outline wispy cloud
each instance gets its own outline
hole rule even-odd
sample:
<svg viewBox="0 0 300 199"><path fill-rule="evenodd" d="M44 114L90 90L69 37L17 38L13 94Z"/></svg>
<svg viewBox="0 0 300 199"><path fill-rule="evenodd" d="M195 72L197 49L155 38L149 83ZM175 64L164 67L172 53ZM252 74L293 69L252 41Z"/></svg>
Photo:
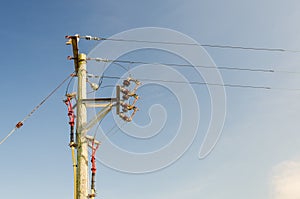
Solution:
<svg viewBox="0 0 300 199"><path fill-rule="evenodd" d="M272 199L299 199L300 197L300 162L292 161L287 161L280 164L274 168L272 178Z"/></svg>

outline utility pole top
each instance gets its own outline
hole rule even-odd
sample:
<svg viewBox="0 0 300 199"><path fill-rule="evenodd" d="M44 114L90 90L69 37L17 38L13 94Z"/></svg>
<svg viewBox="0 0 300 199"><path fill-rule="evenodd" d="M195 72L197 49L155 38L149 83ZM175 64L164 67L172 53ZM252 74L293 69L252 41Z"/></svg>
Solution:
<svg viewBox="0 0 300 199"><path fill-rule="evenodd" d="M64 101L68 107L68 115L70 119L69 123L71 127L70 140L70 146L72 150L72 156L74 175L74 199L85 199L89 198L94 199L96 195L95 185L96 167L95 155L97 150L101 143L95 139L95 137L88 136L87 133L91 128L105 117L112 109L115 105L117 114L126 122L130 122L138 110L135 104L139 98L135 92L140 85L139 81L130 77L124 80L122 86L116 86L116 98L103 98L87 99L87 91L86 87L88 83L94 90L98 90L99 86L100 85L89 82L86 67L87 60L91 60L91 58L87 58L85 53L79 53L78 44L79 38L84 38L88 40L98 40L97 38L88 36L82 37L78 35L73 36L66 36L67 40L66 45L72 45L73 57L69 56L68 60L74 60L75 75L78 79L77 84L77 92L66 94L67 100ZM89 179L88 170L89 167L88 162L88 149L90 143L92 151L92 169L91 184L90 195L88 189L88 177ZM87 121L87 108L92 108L99 107L103 107L94 117ZM76 97L77 99L77 104L73 107L70 101ZM74 143L74 134L75 118L76 120L76 140ZM77 110L76 117L73 111L76 105ZM134 102L130 103L129 98L134 98ZM134 88L131 91L130 84L133 83ZM75 149L77 153L77 163L75 159Z"/></svg>
<svg viewBox="0 0 300 199"><path fill-rule="evenodd" d="M73 53L74 64L75 70L75 74L77 74L78 70L79 62L78 58L79 52L78 43L79 39L79 35L75 34L77 35L71 36L66 36L66 40L67 38L68 40L66 43L66 45L72 45Z"/></svg>

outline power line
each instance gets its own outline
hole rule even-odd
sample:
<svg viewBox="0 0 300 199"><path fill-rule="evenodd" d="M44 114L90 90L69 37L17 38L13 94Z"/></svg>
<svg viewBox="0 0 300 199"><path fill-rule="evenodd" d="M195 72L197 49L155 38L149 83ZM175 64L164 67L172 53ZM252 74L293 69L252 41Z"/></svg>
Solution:
<svg viewBox="0 0 300 199"><path fill-rule="evenodd" d="M69 81L66 88L65 95L67 95L69 88L71 83L74 78L74 74L71 79Z"/></svg>
<svg viewBox="0 0 300 199"><path fill-rule="evenodd" d="M242 71L258 72L271 73L281 73L296 74L300 74L300 72L294 71L280 70L268 69L258 68L260 69L246 68L235 67L223 66L219 66L197 65L187 64L167 63L163 63L147 62L141 61L119 60L114 60L99 58L87 58L87 60L93 60L97 62L103 62L107 63L109 62L113 63L140 64L150 64L165 65L169 66L188 67L195 67L211 69L231 70ZM226 84L208 83L195 81L187 82L173 80L145 79L141 79L139 80L146 81L162 82L171 83L177 83L181 84L183 83L188 84L203 85L222 86L227 87L244 88L263 89L270 90L270 89L274 90L295 91L300 91L300 89L296 88L273 88L266 86L254 86L250 85L234 84ZM112 76L103 76L103 78L120 79L120 77Z"/></svg>
<svg viewBox="0 0 300 199"><path fill-rule="evenodd" d="M225 66L221 66L203 65L199 65L185 64L171 63L167 63L149 62L139 61L121 60L114 60L99 58L87 58L87 60L92 60L98 62L103 62L108 63L106 62L115 63L140 64L150 64L161 65L172 66L181 67L202 68L211 69L230 70L242 71L261 72L271 73L276 72L272 69L266 69L258 68L260 69L247 68L233 67Z"/></svg>
<svg viewBox="0 0 300 199"><path fill-rule="evenodd" d="M225 84L213 83L209 83L194 81L187 82L183 81L169 80L156 79L144 78L139 78L139 80L146 82L156 82L173 83L182 84L201 85L222 86L223 87L241 88L258 89L270 90L287 91L300 91L300 88L285 88L265 86L244 85L242 84ZM119 79L124 80L127 78L123 78L115 76L105 76L102 78L115 79ZM112 87L110 84L108 87Z"/></svg>
<svg viewBox="0 0 300 199"><path fill-rule="evenodd" d="M171 80L153 79L147 78L139 78L140 82L141 81L147 82L145 81L156 82L172 83L183 84L200 85L205 85L218 86L227 87L244 88L262 89L264 89L268 90L272 89L271 87L263 86L254 86L250 85L232 84L228 84L210 83L194 81L187 82L183 81ZM116 79L124 79L126 78L122 78L115 76L103 76L103 78Z"/></svg>
<svg viewBox="0 0 300 199"><path fill-rule="evenodd" d="M159 82L170 83L183 84L200 85L204 85L219 86L224 87L241 88L258 89L269 90L288 91L300 91L300 88L283 88L264 86L245 85L241 84L228 84L210 83L194 81L187 82L183 81L171 80L153 79L147 78L139 78L139 80L146 82ZM116 76L103 76L103 78L114 79L119 79L124 80L127 78L123 78Z"/></svg>
<svg viewBox="0 0 300 199"><path fill-rule="evenodd" d="M281 73L294 74L300 74L300 72L298 71L294 71L280 70L274 70L274 72Z"/></svg>
<svg viewBox="0 0 300 199"><path fill-rule="evenodd" d="M296 50L280 48L276 48L256 47L252 47L233 45L229 45L209 44L204 44L192 43L180 42L164 41L160 41L140 40L132 39L112 38L97 37L87 36L78 36L78 37L83 39L90 40L102 41L107 40L117 42L128 42L141 43L156 44L171 45L190 46L197 46L213 48L229 49L246 50L261 51L280 52L300 53L300 50Z"/></svg>
<svg viewBox="0 0 300 199"><path fill-rule="evenodd" d="M151 65L149 64L156 65L162 65L179 67L198 68L213 69L228 70L243 71L256 72L273 73L277 73L296 74L300 74L300 71L277 70L276 69L271 69L276 67L262 68L248 68L242 67L226 66L222 66L214 65L216 66L210 65L201 65L183 64L173 63L153 62L138 61L124 60L113 60L101 58L87 58L87 60L90 60L98 62L104 62L108 63L108 62L116 64L118 63L129 64L144 64ZM124 65L123 68L125 69Z"/></svg>
<svg viewBox="0 0 300 199"><path fill-rule="evenodd" d="M7 136L0 141L0 145L4 143L16 130L23 126L24 122L30 117L31 117L33 113L39 109L55 92L71 77L74 75L72 73L71 75L67 75L69 76L65 79L52 91L35 107L34 108L29 114L24 117L24 119L17 123L15 127L9 132Z"/></svg>

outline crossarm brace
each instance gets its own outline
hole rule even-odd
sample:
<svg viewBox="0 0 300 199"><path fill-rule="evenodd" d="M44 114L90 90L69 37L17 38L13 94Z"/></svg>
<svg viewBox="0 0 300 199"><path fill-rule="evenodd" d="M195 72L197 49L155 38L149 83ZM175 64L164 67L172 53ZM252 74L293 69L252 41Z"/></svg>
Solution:
<svg viewBox="0 0 300 199"><path fill-rule="evenodd" d="M109 104L100 111L98 112L96 116L83 127L86 132L88 131L96 124L108 114L111 110L113 106L113 104L111 103Z"/></svg>

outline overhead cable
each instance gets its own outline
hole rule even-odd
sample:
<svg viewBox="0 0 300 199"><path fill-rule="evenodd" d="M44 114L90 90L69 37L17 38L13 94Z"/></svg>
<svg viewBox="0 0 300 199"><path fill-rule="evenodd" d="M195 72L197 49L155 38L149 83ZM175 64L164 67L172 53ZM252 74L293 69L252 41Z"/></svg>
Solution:
<svg viewBox="0 0 300 199"><path fill-rule="evenodd" d="M142 43L155 44L172 45L191 46L199 46L213 48L229 49L246 50L261 51L280 52L300 53L300 50L296 50L280 48L276 48L258 47L252 47L233 45L228 45L212 44L208 44L190 43L182 42L164 41L160 41L140 40L132 39L112 38L97 37L87 36L78 36L78 37L83 39L90 40L102 41L107 40L117 42L127 42Z"/></svg>
<svg viewBox="0 0 300 199"><path fill-rule="evenodd" d="M140 81L147 82L159 82L170 83L185 84L204 85L219 86L228 87L245 88L263 89L264 89L268 90L272 88L271 87L263 86L254 86L250 85L232 84L228 84L210 83L194 81L185 82L187 81L168 80L158 79L143 78L139 78ZM103 76L103 78L114 79L123 79L121 78L117 76ZM122 78L124 79L126 78Z"/></svg>
<svg viewBox="0 0 300 199"><path fill-rule="evenodd" d="M33 113L39 109L55 92L72 76L74 75L72 73L71 75L67 75L69 76L63 80L59 85L44 98L29 114L24 117L24 119L17 123L15 127L9 132L7 136L0 141L0 145L4 143L16 130L23 126L24 122L30 117L31 117Z"/></svg>
<svg viewBox="0 0 300 199"><path fill-rule="evenodd" d="M175 63L149 62L139 61L121 60L113 60L101 58L87 58L87 60L92 60L98 62L104 62L109 63L107 62L114 63L119 63L138 64L153 64L158 65L175 66L179 67L204 68L211 69L230 70L244 71L259 72L264 72L271 73L276 72L272 69L266 69L242 68L237 67L221 66L203 65L181 64Z"/></svg>
<svg viewBox="0 0 300 199"><path fill-rule="evenodd" d="M229 70L242 71L256 72L273 73L277 73L296 74L300 74L300 71L295 71L283 70L271 69L274 68L278 68L278 66L265 68L249 68L241 67L225 66L221 66L215 65L217 66L209 65L203 65L183 64L173 63L153 62L138 61L124 60L113 60L101 58L87 58L87 60L92 60L98 62L114 63L115 64L119 63L128 64L140 64L151 65L149 64L156 65L162 65L180 67L200 68L211 69ZM125 69L124 65L123 68Z"/></svg>
<svg viewBox="0 0 300 199"><path fill-rule="evenodd" d="M207 85L225 87L240 88L259 89L268 90L287 91L300 91L300 88L282 88L278 87L262 86L249 85L237 84L226 84L214 83L210 83L194 81L186 81L168 80L158 79L144 78L140 78L138 79L144 82L160 82L169 83L182 84L201 85ZM103 78L123 80L127 78L123 78L116 76L103 76Z"/></svg>

